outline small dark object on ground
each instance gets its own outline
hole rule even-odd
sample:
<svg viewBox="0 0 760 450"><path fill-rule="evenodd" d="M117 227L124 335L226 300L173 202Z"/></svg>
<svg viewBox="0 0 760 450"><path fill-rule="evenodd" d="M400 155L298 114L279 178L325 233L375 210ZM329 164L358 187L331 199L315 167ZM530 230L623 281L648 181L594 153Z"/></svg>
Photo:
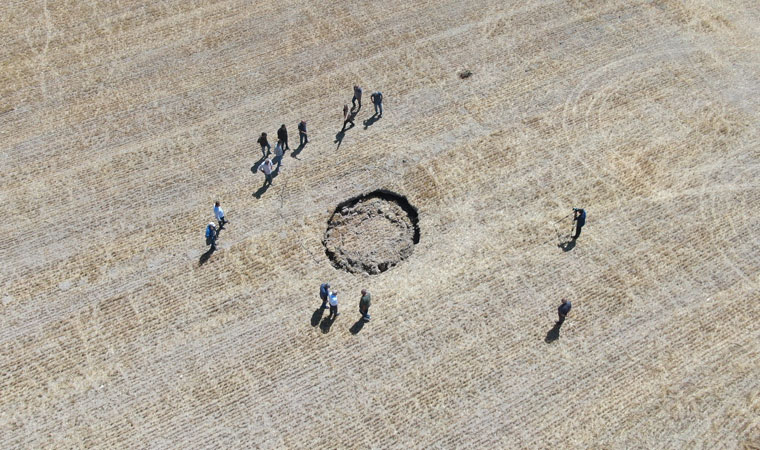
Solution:
<svg viewBox="0 0 760 450"><path fill-rule="evenodd" d="M466 79L472 76L472 72L469 70L462 70L464 71L460 71L459 74L460 79Z"/></svg>

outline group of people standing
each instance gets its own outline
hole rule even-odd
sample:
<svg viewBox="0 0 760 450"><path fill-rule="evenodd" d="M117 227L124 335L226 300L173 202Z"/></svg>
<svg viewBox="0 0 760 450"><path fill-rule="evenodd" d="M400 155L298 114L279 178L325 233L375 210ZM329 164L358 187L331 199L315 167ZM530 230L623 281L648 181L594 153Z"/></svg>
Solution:
<svg viewBox="0 0 760 450"><path fill-rule="evenodd" d="M263 189L273 184L273 179L283 166L284 152L290 150L288 139L288 129L283 123L277 131L277 141L274 147L274 158L270 158L272 148L266 132L262 132L257 141L261 148L263 161L258 165L258 170L264 174L265 178ZM218 226L212 222L208 224L205 231L206 243L212 251L216 249L216 242L218 235L225 223L224 214L218 201L214 204L214 215L219 222ZM355 85L353 88L352 107L349 114L348 106L344 104L344 128L349 123L353 126L353 121L356 115L361 108L362 90L361 86ZM297 126L299 137L299 144L301 148L309 142L307 130L307 124L306 120L300 120ZM382 117L382 93L378 91L371 94L371 99L375 107L375 116Z"/></svg>
<svg viewBox="0 0 760 450"><path fill-rule="evenodd" d="M282 167L284 152L290 150L286 125L282 124L277 133L277 142L274 148L274 161L269 157L271 153L271 146L268 141L266 133L262 133L258 140L264 160L259 166L259 170L265 174L265 185L271 185L274 171L274 164L277 164L277 171ZM218 226L213 221L208 224L205 231L206 243L212 251L216 249L216 242L219 233L228 222L219 201L215 201L213 209L213 213L218 222ZM338 307L338 290L331 290L329 283L323 283L320 287L321 309L329 308L328 320L335 320L339 314ZM353 89L352 105L351 110L346 103L343 109L344 122L341 132L345 131L347 124L354 126L354 119L361 108L362 90L361 86L355 85ZM359 311L362 316L361 321L367 322L371 319L368 311L371 304L371 295L366 289L362 289L359 304ZM572 241L577 240L585 223L586 217L586 211L580 208L573 208L575 231L572 237ZM564 321L571 308L571 303L563 298L561 304L558 308L558 320L557 325L561 325ZM370 95L375 109L374 117L382 117L382 93L378 91ZM302 120L298 122L299 140L299 146L304 146L308 141L306 121Z"/></svg>
<svg viewBox="0 0 760 450"><path fill-rule="evenodd" d="M267 133L263 132L257 141L261 148L264 160L259 166L258 170L265 174L265 185L271 185L273 180L273 173L282 168L284 152L290 149L288 141L288 132L285 124L282 124L277 133L277 142L274 148L274 161L269 157L272 148L267 137ZM308 143L307 126L306 121L302 120L298 122L299 140L299 146L303 146ZM273 168L276 163L277 169Z"/></svg>
<svg viewBox="0 0 760 450"><path fill-rule="evenodd" d="M329 303L329 312L328 320L334 320L340 314L338 310L338 290L331 290L329 283L323 283L320 287L319 293L322 303L320 308L323 309L327 308ZM371 294L366 289L362 289L359 304L359 311L362 316L361 321L366 322L370 322L370 316L368 312L369 308L371 305Z"/></svg>
<svg viewBox="0 0 760 450"><path fill-rule="evenodd" d="M290 149L288 139L288 129L283 123L277 131L277 141L274 147L274 159L270 158L272 147L269 142L267 134L263 131L257 141L261 148L263 160L257 169L265 175L265 182L264 186L271 185L276 172L282 168L284 153ZM216 201L213 207L213 213L218 223L209 222L205 230L206 245L210 246L210 251L216 250L216 242L220 232L228 222L220 202ZM321 309L326 309L329 303L330 314L328 320L334 320L339 315L338 306L337 291L331 290L328 282L320 285L320 296L322 300ZM348 105L344 105L344 129L349 122L353 126L353 120L361 107L362 89L356 84L353 89L352 106L349 117ZM367 322L371 319L368 311L371 304L371 295L366 289L362 289L359 305L359 310L362 315L361 322ZM308 143L307 124L303 119L298 122L299 144L301 148ZM382 94L378 91L371 94L371 99L375 107L375 116L382 116Z"/></svg>
<svg viewBox="0 0 760 450"><path fill-rule="evenodd" d="M362 88L356 84L353 89L352 106L350 111L347 104L344 104L343 113L344 123L341 132L345 131L348 124L352 127L355 125L354 121L356 116L361 108L361 100L363 92ZM377 91L372 93L370 97L375 109L374 117L382 117L382 106L383 96L381 92Z"/></svg>

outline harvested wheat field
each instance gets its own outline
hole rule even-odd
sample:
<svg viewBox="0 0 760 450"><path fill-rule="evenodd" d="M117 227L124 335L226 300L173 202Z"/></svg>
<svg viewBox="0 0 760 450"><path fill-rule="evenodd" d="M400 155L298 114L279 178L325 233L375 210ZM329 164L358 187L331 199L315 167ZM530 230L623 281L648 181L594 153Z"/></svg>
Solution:
<svg viewBox="0 0 760 450"><path fill-rule="evenodd" d="M0 143L2 170L0 245L0 430L3 448L588 448L760 448L760 27L758 1L398 1L312 2L272 1L8 1L0 4ZM258 137L265 131L273 148L280 125L287 124L290 144L271 186L264 186ZM221 230L216 252L207 252L204 231L218 199L231 223ZM341 315L332 322L320 308L319 285L328 281L338 293ZM354 83L365 89L355 126L338 135ZM570 241L572 207L584 207L589 217L577 242ZM358 301L363 287L372 292L371 322L359 322ZM554 325L563 296L574 305L561 329ZM384 116L374 117L370 93L383 91ZM299 147L298 121L306 120L309 143Z"/></svg>

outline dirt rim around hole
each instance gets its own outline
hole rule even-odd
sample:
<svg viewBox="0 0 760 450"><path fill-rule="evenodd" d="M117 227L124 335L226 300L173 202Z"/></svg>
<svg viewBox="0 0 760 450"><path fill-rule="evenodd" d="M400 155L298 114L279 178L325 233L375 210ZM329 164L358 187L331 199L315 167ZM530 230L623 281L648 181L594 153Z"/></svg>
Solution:
<svg viewBox="0 0 760 450"><path fill-rule="evenodd" d="M334 267L353 273L363 273L374 275L384 272L411 256L414 246L420 241L420 231L418 223L418 210L403 196L389 190L377 190L345 200L338 204L328 220L323 242L326 254Z"/></svg>

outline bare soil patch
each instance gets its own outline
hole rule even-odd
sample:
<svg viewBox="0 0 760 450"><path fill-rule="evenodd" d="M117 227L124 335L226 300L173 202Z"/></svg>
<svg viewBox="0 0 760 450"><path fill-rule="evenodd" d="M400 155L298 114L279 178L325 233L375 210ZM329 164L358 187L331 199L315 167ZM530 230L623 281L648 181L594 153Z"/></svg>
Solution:
<svg viewBox="0 0 760 450"><path fill-rule="evenodd" d="M379 274L391 268L411 256L415 244L419 242L419 230L417 218L417 210L411 206L406 198L389 191L382 190L352 198L339 204L330 218L323 242L327 255L335 267L354 273Z"/></svg>

